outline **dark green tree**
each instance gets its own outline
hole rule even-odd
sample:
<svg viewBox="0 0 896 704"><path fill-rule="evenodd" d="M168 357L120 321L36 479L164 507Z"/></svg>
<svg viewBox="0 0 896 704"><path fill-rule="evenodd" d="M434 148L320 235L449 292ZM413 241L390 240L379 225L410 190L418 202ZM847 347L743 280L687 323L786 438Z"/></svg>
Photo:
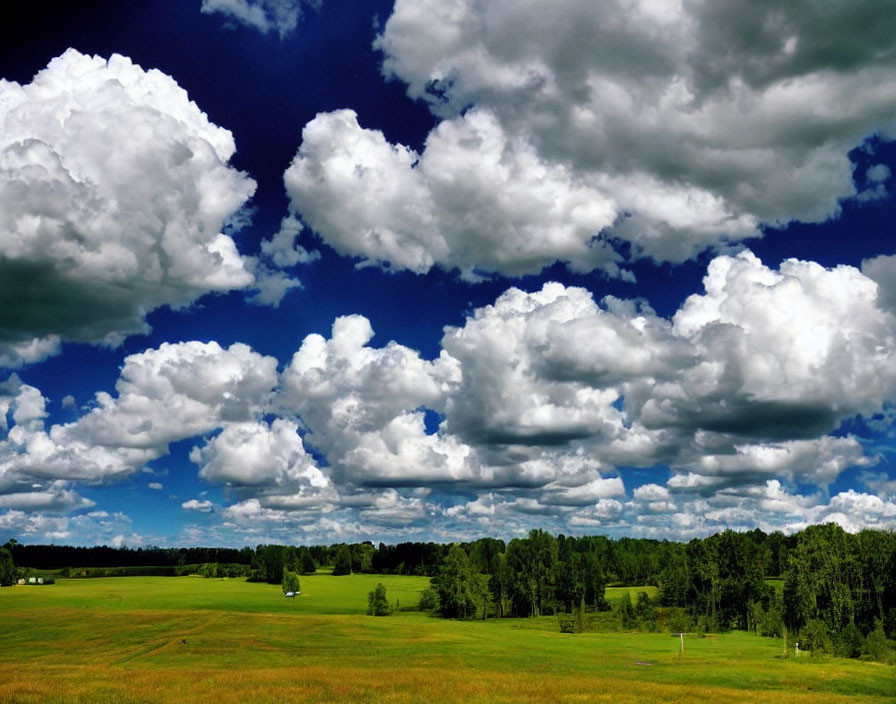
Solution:
<svg viewBox="0 0 896 704"><path fill-rule="evenodd" d="M287 570L298 573L300 570L300 564L298 552L294 546L284 546L281 551L281 555L283 570Z"/></svg>
<svg viewBox="0 0 896 704"><path fill-rule="evenodd" d="M599 554L595 550L593 545L589 545L581 557L581 566L584 583L584 598L586 603L595 609L608 611L609 607L605 599L606 578Z"/></svg>
<svg viewBox="0 0 896 704"><path fill-rule="evenodd" d="M507 546L507 562L512 575L511 584L511 595L515 613L519 615L541 616L546 607L553 607L554 580L557 557L557 542L549 533L537 529L531 531L526 539L514 539Z"/></svg>
<svg viewBox="0 0 896 704"><path fill-rule="evenodd" d="M0 548L0 586L10 586L14 583L16 575L16 570L11 551L5 548Z"/></svg>
<svg viewBox="0 0 896 704"><path fill-rule="evenodd" d="M352 572L352 563L350 550L347 545L341 545L337 550L332 573L333 576L337 576L350 575Z"/></svg>
<svg viewBox="0 0 896 704"><path fill-rule="evenodd" d="M315 573L317 568L314 560L308 548L302 547L299 551L299 562L301 574L311 574Z"/></svg>
<svg viewBox="0 0 896 704"><path fill-rule="evenodd" d="M437 593L442 614L448 617L466 618L477 615L480 609L484 617L487 612L488 590L486 576L475 571L464 549L459 544L453 544L444 561L439 575L431 580L433 587Z"/></svg>
<svg viewBox="0 0 896 704"><path fill-rule="evenodd" d="M511 605L510 599L511 589L512 574L506 559L506 554L502 553L497 555L494 565L494 571L488 576L488 588L498 616L503 617L509 614Z"/></svg>
<svg viewBox="0 0 896 704"><path fill-rule="evenodd" d="M558 548L558 559L556 563L554 580L555 588L555 597L559 607L567 613L572 613L585 598L585 578L582 555L575 551L571 540L560 540Z"/></svg>

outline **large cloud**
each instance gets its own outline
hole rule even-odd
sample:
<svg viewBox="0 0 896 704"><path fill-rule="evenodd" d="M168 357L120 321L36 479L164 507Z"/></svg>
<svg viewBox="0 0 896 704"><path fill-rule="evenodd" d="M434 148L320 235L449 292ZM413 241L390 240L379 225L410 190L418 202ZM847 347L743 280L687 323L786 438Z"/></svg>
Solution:
<svg viewBox="0 0 896 704"><path fill-rule="evenodd" d="M749 482L770 473L826 485L846 467L870 463L855 439L823 437L846 419L858 413L873 414L896 395L896 316L878 306L878 286L853 267L826 269L810 262L786 261L778 271L767 268L750 252L713 259L704 282L705 293L691 296L669 322L647 308L610 298L598 305L587 291L551 283L531 294L511 288L492 305L477 310L462 327L446 329L443 348L461 364L462 382L448 397L444 430L473 445L497 448L587 447L593 458L608 465L674 464L694 475L712 477L707 486Z"/></svg>
<svg viewBox="0 0 896 704"><path fill-rule="evenodd" d="M167 452L170 442L199 437L191 455L204 481L224 486L229 506L203 499L184 501L185 510L210 511L240 536L252 524L324 536L335 520L345 531L444 531L443 537L461 537L488 520L511 534L536 520L557 530L603 530L675 537L733 527L795 528L828 517L852 529L864 523L887 527L895 521L887 476L866 474L866 485L882 495L840 493L826 502L826 492L846 468L875 465L874 444L837 432L842 422L858 414L887 425L896 388L896 316L882 304L879 285L853 267L824 268L810 262L787 260L775 271L747 251L710 262L702 293L693 294L670 319L661 317L644 304L607 297L597 302L588 290L551 283L534 292L510 288L492 304L473 311L462 326L445 328L441 354L431 361L395 341L374 348L371 322L359 315L336 318L330 338L308 334L286 368L238 343L225 350L214 342L167 345L126 358L114 395L102 393L78 420L46 429L46 398L13 375L0 388L0 509L62 511L88 507L75 492L77 482L113 482ZM640 487L646 469L653 480Z"/></svg>
<svg viewBox="0 0 896 704"><path fill-rule="evenodd" d="M117 397L101 391L96 397L96 405L74 422L45 428L46 400L39 390L12 377L0 387L0 430L9 430L0 442L0 493L26 494L36 487L53 487L55 499L48 494L46 501L75 505L71 496L61 493L60 481L107 482L125 478L147 463L167 453L170 443L212 431L228 424L251 421L264 412L277 379L275 358L261 356L240 343L224 349L215 343L163 344L160 348L127 357L116 387ZM19 502L40 499L21 496Z"/></svg>
<svg viewBox="0 0 896 704"><path fill-rule="evenodd" d="M306 337L283 375L283 390L280 401L285 408L298 414L311 430L306 440L325 453L337 479L360 484L393 483L402 484L457 480L470 474L467 458L469 449L448 438L426 434L424 421L425 409L443 411L447 391L457 383L459 372L456 361L444 354L433 362L423 360L417 352L393 342L379 349L367 346L374 333L367 319L358 315L336 318L330 340L315 334Z"/></svg>
<svg viewBox="0 0 896 704"><path fill-rule="evenodd" d="M72 49L52 61L26 85L0 80L0 264L0 351L7 361L29 361L52 350L54 335L76 340L117 341L121 336L144 329L143 314L161 305L184 306L206 293L248 287L255 280L250 265L241 256L224 226L254 192L255 182L227 164L236 149L230 132L212 123L172 78L156 70L145 71L125 57L87 57Z"/></svg>
<svg viewBox="0 0 896 704"><path fill-rule="evenodd" d="M841 419L861 412L874 412L896 394L896 317L878 305L878 285L848 265L827 269L811 262L788 260L776 271L770 270L748 251L733 257L720 257L711 262L704 280L705 294L691 296L673 318L673 333L690 341L700 358L672 387L657 388L638 413L647 425L687 423L706 430L754 437L783 438L811 437L833 429Z"/></svg>
<svg viewBox="0 0 896 704"><path fill-rule="evenodd" d="M466 278L475 278L477 269L514 275L538 271L549 261L559 259L582 271L602 266L612 267L616 256L605 244L591 241L600 230L614 223L615 205L562 166L544 162L525 141L509 139L492 115L475 111L463 119L443 122L429 137L422 156L401 145L390 145L381 132L362 128L352 110L320 114L304 128L302 146L283 178L295 209L338 252L422 273L436 265L461 271Z"/></svg>
<svg viewBox="0 0 896 704"><path fill-rule="evenodd" d="M159 455L165 452L169 443L211 431L228 423L250 421L265 411L270 395L277 383L277 359L260 355L239 342L224 350L216 343L187 342L175 344L164 343L158 348L127 357L116 386L117 398L105 393L97 393L97 406L74 423L54 427L53 434L62 442L73 439L88 439L99 446L144 449Z"/></svg>
<svg viewBox="0 0 896 704"><path fill-rule="evenodd" d="M668 323L611 300L606 310L600 308L586 290L549 282L541 291L527 293L512 287L493 304L479 309L459 328L447 328L443 341L444 349L462 364L462 387L449 398L446 429L476 443L497 444L558 445L578 439L599 438L608 443L626 432L624 413L618 406L622 381L641 375L663 375L687 359L688 349L671 335Z"/></svg>
<svg viewBox="0 0 896 704"><path fill-rule="evenodd" d="M761 227L793 221L818 222L838 214L841 200L857 195L848 152L871 134L888 141L896 136L896 83L896 25L888 4L879 0L758 6L746 0L663 3L615 0L596 7L589 0L541 1L399 0L375 45L384 52L384 75L405 81L411 97L423 99L444 121L432 131L421 154L387 140L381 133L359 127L350 110L320 115L305 127L303 144L285 178L294 206L310 226L340 252L420 272L437 265L469 275L479 269L513 275L535 271L559 259L578 269L617 268L608 236L632 245L634 253L678 262L713 244L761 234ZM881 169L868 172L874 187L863 192L862 200L886 194L887 173Z"/></svg>
<svg viewBox="0 0 896 704"><path fill-rule="evenodd" d="M207 481L232 486L237 495L259 502L259 506L296 511L314 511L329 510L338 501L339 496L330 479L317 465L313 457L308 454L298 433L298 425L293 421L279 418L270 423L256 421L227 424L217 436L207 441L204 446L193 448L189 458L201 467L199 476Z"/></svg>

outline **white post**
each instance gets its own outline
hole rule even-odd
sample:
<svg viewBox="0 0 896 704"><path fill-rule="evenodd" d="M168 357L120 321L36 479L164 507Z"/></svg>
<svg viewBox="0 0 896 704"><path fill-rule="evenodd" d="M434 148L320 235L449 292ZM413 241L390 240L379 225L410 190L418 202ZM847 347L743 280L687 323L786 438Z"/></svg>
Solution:
<svg viewBox="0 0 896 704"><path fill-rule="evenodd" d="M683 632L681 632L680 635L680 641L681 645L680 654L684 655L683 654L684 647L683 640Z"/></svg>

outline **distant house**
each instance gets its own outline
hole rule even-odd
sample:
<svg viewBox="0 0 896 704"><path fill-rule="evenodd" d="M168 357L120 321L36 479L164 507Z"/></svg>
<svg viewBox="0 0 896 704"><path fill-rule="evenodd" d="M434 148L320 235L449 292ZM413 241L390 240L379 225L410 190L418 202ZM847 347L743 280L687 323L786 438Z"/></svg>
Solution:
<svg viewBox="0 0 896 704"><path fill-rule="evenodd" d="M26 580L23 578L19 578L17 582L19 586L20 585L24 585L26 584Z"/></svg>
<svg viewBox="0 0 896 704"><path fill-rule="evenodd" d="M37 584L42 585L44 584L44 580L42 577L38 577L37 580Z"/></svg>
<svg viewBox="0 0 896 704"><path fill-rule="evenodd" d="M289 591L287 592L285 592L285 597L289 598L293 598L296 596L297 592Z"/></svg>
<svg viewBox="0 0 896 704"><path fill-rule="evenodd" d="M35 577L32 577L28 578L28 583L31 584L35 584L37 583L37 579Z"/></svg>

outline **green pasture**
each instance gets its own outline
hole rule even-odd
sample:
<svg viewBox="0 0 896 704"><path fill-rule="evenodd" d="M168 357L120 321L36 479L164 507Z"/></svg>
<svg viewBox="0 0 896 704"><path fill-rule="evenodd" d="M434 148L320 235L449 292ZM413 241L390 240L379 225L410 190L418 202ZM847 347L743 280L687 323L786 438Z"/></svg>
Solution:
<svg viewBox="0 0 896 704"><path fill-rule="evenodd" d="M367 607L367 594L379 581L385 585L390 603L398 601L401 608L416 607L420 591L429 586L429 578L382 575L358 575L337 577L322 575L301 576L301 594L294 599L284 598L279 585L246 582L242 579L208 579L200 577L127 577L59 580L53 585L16 587L0 590L0 605L19 610L42 609L57 606L85 609L122 610L205 610L239 612L250 612L338 614L364 614Z"/></svg>
<svg viewBox="0 0 896 704"><path fill-rule="evenodd" d="M646 593L651 599L655 598L658 590L655 586L635 586L631 587L606 587L605 592L605 599L611 604L617 603L621 600L624 593L629 593L632 604L637 603L638 594L642 592Z"/></svg>
<svg viewBox="0 0 896 704"><path fill-rule="evenodd" d="M741 633L685 639L685 653L679 656L679 641L668 634L606 633L560 634L555 618L451 621L409 611L378 619L364 615L367 593L379 580L386 585L389 600L409 607L429 581L425 578L358 575L339 577L317 575L302 578L302 595L294 601L282 597L278 586L198 578L118 578L60 581L51 586L0 588L0 702L308 702L844 702L893 702L896 691L896 667L833 658L784 657L782 642Z"/></svg>

